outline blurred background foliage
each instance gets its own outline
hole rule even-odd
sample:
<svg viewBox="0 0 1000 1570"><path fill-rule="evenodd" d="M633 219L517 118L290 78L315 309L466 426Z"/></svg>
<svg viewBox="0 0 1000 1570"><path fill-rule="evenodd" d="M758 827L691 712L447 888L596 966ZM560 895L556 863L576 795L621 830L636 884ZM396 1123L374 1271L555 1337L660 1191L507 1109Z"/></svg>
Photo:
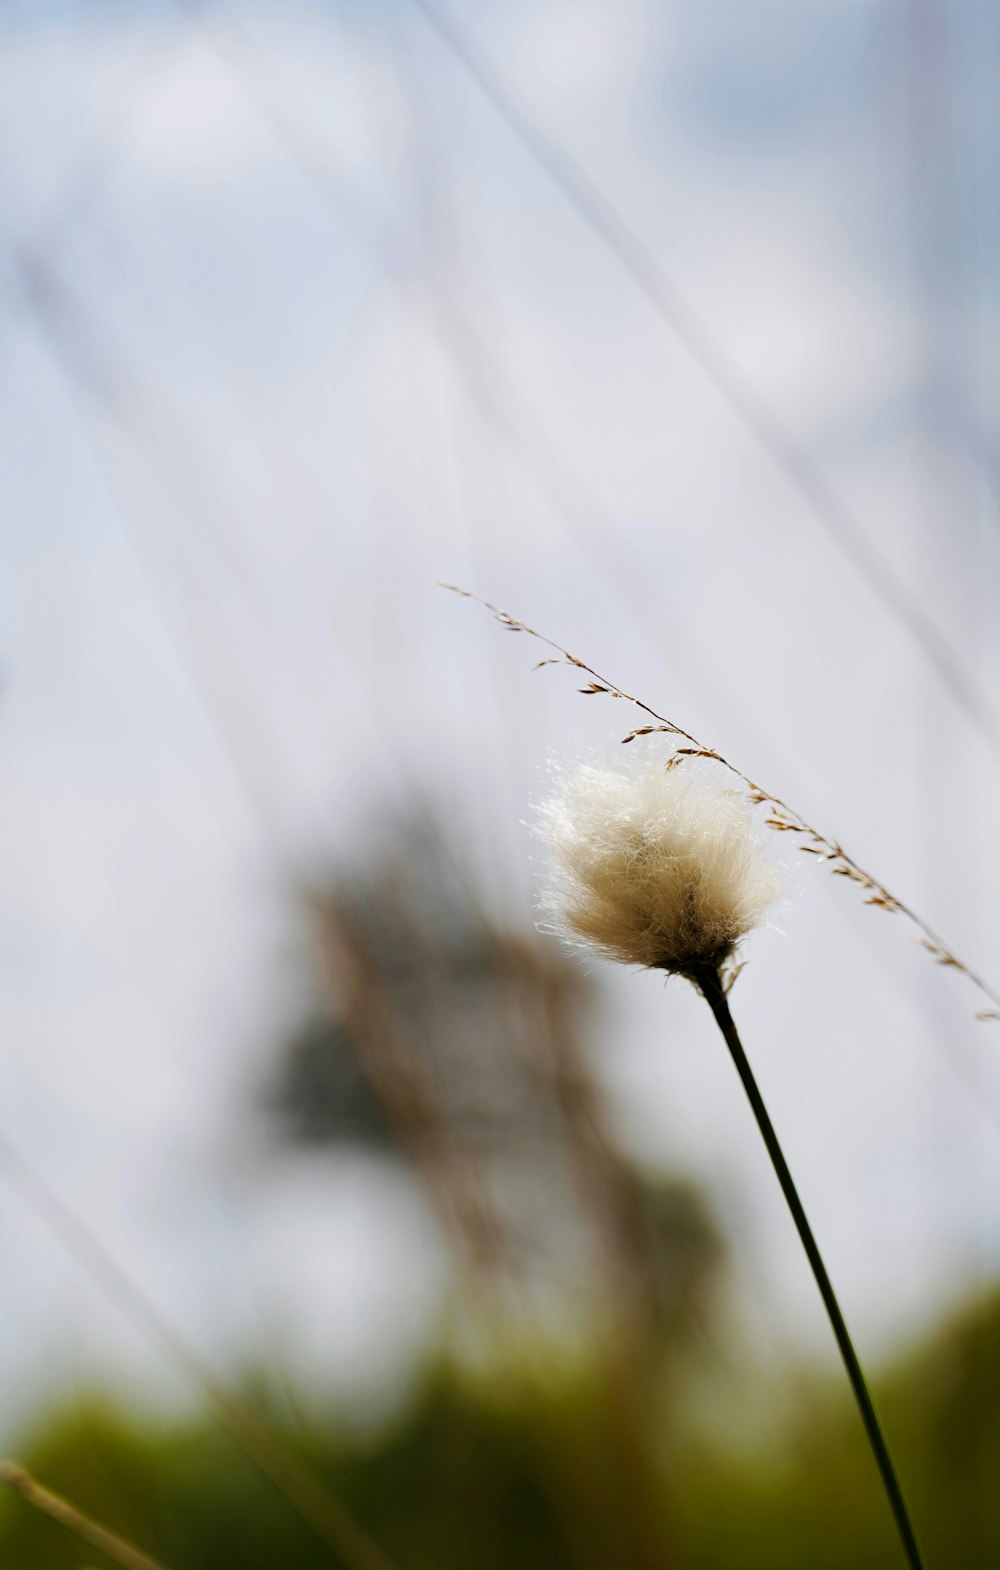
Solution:
<svg viewBox="0 0 1000 1570"><path fill-rule="evenodd" d="M703 1570L736 1564L786 1570L885 1570L899 1552L856 1413L834 1373L790 1365L767 1371L748 1357L727 1309L728 1251L706 1195L688 1177L647 1170L615 1142L586 1048L585 1023L598 1006L591 981L553 946L493 928L433 812L421 811L387 829L379 853L300 895L312 941L312 981L298 1022L275 1044L244 1115L261 1124L256 1157L266 1170L295 1150L356 1146L402 1171L427 1197L453 1261L435 1355L404 1406L360 1436L321 1401L301 1402L275 1359L243 1376L247 1404L266 1415L277 1447L301 1454L400 1570L531 1567L541 1570ZM18 1456L39 1479L170 1566L222 1570L329 1565L332 1553L225 1432L201 1417L170 1421L113 1403L94 1390L47 1414L26 1434ZM930 1558L937 1569L994 1565L1000 1556L1000 1509L992 1483L1000 1463L1000 1297L982 1301L874 1380ZM0 1520L0 1566L80 1567L81 1544L17 1499L4 1498Z"/></svg>
<svg viewBox="0 0 1000 1570"><path fill-rule="evenodd" d="M648 1515L636 1513L635 1458L622 1456L596 1352L572 1370L547 1368L543 1343L515 1374L479 1379L443 1366L430 1376L408 1410L374 1440L349 1439L330 1425L282 1426L282 1438L308 1456L330 1487L400 1567L567 1570L678 1565L700 1570L739 1564L757 1570L887 1569L899 1555L858 1422L838 1384L801 1371L793 1382L748 1384L741 1399L783 1411L782 1438L770 1445L734 1446L722 1405L692 1433L689 1407L675 1408L669 1393L691 1355L668 1337L656 1339L657 1378L644 1386L641 1467L651 1487ZM23 1457L36 1474L169 1564L206 1570L271 1570L276 1563L308 1570L331 1564L330 1552L222 1435L203 1421L155 1426L94 1396L50 1414L26 1441ZM1000 1459L1000 1298L971 1308L897 1366L877 1372L876 1385L915 1507L929 1563L944 1570L1000 1563L1000 1513L993 1503ZM85 1551L71 1535L9 1498L0 1512L1 1563L76 1570Z"/></svg>

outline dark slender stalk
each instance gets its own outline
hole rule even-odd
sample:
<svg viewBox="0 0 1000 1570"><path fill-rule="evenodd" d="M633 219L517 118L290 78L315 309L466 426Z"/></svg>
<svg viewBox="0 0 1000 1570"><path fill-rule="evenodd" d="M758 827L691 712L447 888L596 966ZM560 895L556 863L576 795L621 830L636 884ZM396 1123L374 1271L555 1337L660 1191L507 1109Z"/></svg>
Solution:
<svg viewBox="0 0 1000 1570"><path fill-rule="evenodd" d="M924 1563L883 1430L835 1293L764 1102L735 1027L718 970L710 966L692 977L708 1002L725 1039L753 1111L772 1164L790 1210L824 1304L850 1382L911 1570L924 1570Z"/></svg>

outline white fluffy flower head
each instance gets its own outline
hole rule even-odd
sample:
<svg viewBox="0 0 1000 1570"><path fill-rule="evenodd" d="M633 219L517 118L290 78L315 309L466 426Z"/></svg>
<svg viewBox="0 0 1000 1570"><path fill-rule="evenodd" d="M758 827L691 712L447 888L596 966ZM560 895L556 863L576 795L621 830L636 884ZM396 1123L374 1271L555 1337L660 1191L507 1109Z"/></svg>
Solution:
<svg viewBox="0 0 1000 1570"><path fill-rule="evenodd" d="M709 966L715 973L730 960L738 941L756 925L784 887L780 871L765 851L748 804L737 792L711 786L700 769L689 764L673 769L649 761L636 770L591 763L556 768L556 792L538 808L535 830L548 848L554 876L542 902L557 931L585 948L619 961L697 978Z"/></svg>

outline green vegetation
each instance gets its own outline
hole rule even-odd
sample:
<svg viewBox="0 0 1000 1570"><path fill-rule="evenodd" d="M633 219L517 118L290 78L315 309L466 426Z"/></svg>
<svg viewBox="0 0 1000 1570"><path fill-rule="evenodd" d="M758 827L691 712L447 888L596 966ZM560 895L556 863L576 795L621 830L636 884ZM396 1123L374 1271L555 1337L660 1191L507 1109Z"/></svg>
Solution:
<svg viewBox="0 0 1000 1570"><path fill-rule="evenodd" d="M685 1434L663 1414L647 1413L648 1450L626 1477L601 1377L582 1372L477 1384L443 1372L432 1378L404 1418L367 1444L285 1432L286 1441L305 1452L339 1498L402 1570L644 1570L653 1564L685 1570L845 1570L891 1570L902 1558L857 1417L837 1379L798 1378L794 1395L761 1389L745 1426L751 1442L741 1451L704 1421L698 1434ZM203 1421L158 1428L94 1400L51 1416L19 1455L35 1476L176 1570L316 1570L333 1562L331 1554L223 1435ZM938 1570L992 1570L1000 1559L1000 1298L971 1310L875 1383L930 1563ZM11 1495L0 1502L1 1570L74 1570L106 1561ZM636 1473L649 1468L651 1515L643 1524L636 1518ZM781 1444L753 1443L781 1426ZM781 1399L782 1422L775 1425L773 1402Z"/></svg>

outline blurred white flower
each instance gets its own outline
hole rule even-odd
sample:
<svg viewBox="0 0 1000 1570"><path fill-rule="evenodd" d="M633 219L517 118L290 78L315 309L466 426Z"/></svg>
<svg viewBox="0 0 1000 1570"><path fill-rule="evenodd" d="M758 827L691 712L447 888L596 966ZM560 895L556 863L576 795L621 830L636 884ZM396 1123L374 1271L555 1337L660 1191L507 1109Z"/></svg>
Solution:
<svg viewBox="0 0 1000 1570"><path fill-rule="evenodd" d="M781 871L766 853L748 804L737 792L714 788L695 765L674 768L650 762L635 770L593 763L554 768L557 788L538 808L534 829L548 849L554 877L541 902L555 930L572 942L612 959L696 978L708 966L716 973L731 960L737 942L756 925L784 888Z"/></svg>

